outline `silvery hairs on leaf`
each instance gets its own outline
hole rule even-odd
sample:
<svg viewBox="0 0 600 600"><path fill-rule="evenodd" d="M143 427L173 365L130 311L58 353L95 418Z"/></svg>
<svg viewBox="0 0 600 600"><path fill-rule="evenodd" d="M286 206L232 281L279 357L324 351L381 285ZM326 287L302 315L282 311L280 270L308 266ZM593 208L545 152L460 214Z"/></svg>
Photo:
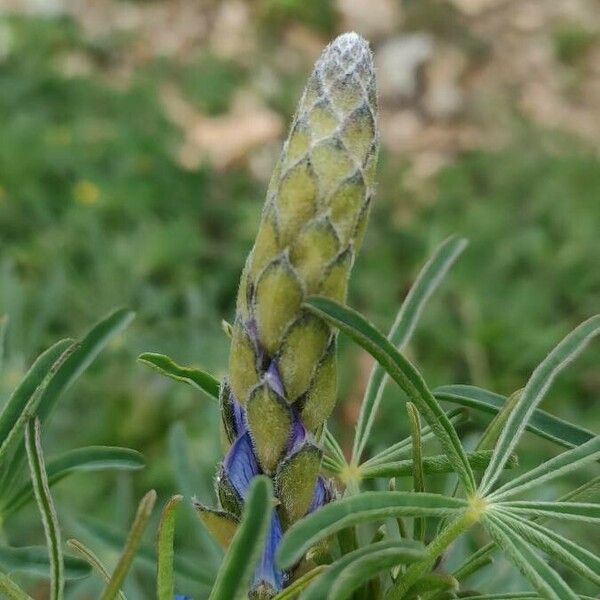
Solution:
<svg viewBox="0 0 600 600"><path fill-rule="evenodd" d="M322 452L317 443L318 435L334 407L336 392L335 336L327 323L304 310L302 304L309 295L317 294L344 302L349 274L364 235L373 191L378 147L376 87L371 51L366 41L354 32L339 36L323 51L308 81L270 182L259 230L241 277L230 353L229 380L222 385L220 401L224 435L229 449L216 481L220 504L218 512L199 505L200 514L220 540L231 538L231 528L236 525L251 478L262 472L272 477L278 501L264 552L254 577L250 598L269 598L288 583L290 575L275 568L274 556L283 529L328 501L332 495L329 485L319 474Z"/></svg>

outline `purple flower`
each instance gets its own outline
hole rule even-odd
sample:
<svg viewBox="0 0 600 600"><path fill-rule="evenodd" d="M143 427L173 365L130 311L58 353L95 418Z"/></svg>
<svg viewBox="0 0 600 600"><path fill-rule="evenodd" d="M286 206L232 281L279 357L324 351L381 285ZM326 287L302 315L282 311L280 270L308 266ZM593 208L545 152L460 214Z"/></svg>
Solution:
<svg viewBox="0 0 600 600"><path fill-rule="evenodd" d="M238 435L229 450L221 466L217 480L217 489L223 508L239 516L251 482L261 471L245 421L244 410L231 394L230 413L235 416L232 420L238 428ZM282 524L277 510L273 509L265 546L252 580L253 595L267 597L283 589L287 579L287 574L276 566L275 555L283 534ZM286 454L290 456L295 453L305 444L314 442L313 437L305 428L294 410L293 426ZM329 501L331 494L325 480L320 475L316 483L314 496L309 509L310 513Z"/></svg>

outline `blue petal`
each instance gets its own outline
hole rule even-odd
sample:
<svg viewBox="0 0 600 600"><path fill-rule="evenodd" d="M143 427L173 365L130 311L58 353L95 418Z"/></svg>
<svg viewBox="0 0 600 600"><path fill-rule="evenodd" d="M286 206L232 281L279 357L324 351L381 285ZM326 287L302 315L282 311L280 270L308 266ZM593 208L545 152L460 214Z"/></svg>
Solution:
<svg viewBox="0 0 600 600"><path fill-rule="evenodd" d="M307 512L311 513L331 501L332 495L331 490L326 481L323 477L319 475L316 482L314 494L311 503Z"/></svg>
<svg viewBox="0 0 600 600"><path fill-rule="evenodd" d="M233 415L234 419L234 423L236 430L236 435L238 436L242 434L246 431L245 411L239 402L235 398L232 393L231 398Z"/></svg>
<svg viewBox="0 0 600 600"><path fill-rule="evenodd" d="M191 600L193 599L189 596L178 594L177 593L174 597L174 600Z"/></svg>
<svg viewBox="0 0 600 600"><path fill-rule="evenodd" d="M292 426L292 430L286 453L286 458L294 454L304 445L306 441L313 441L313 436L306 429L296 410L292 409L292 415L293 421Z"/></svg>
<svg viewBox="0 0 600 600"><path fill-rule="evenodd" d="M245 500L251 480L260 472L253 448L249 433L245 431L232 445L223 463L223 467L230 483L241 498Z"/></svg>
<svg viewBox="0 0 600 600"><path fill-rule="evenodd" d="M227 388L228 393L222 400L223 421L224 423L226 432L231 443L247 430L245 418L245 412L243 408L231 390ZM232 428L232 432L228 430Z"/></svg>
<svg viewBox="0 0 600 600"><path fill-rule="evenodd" d="M265 374L265 379L268 383L272 390L276 392L281 398L285 397L285 393L283 385L276 361L272 359Z"/></svg>
<svg viewBox="0 0 600 600"><path fill-rule="evenodd" d="M275 554L283 535L283 532L280 520L276 510L273 510L264 550L254 574L252 587L255 588L262 586L272 589L272 591L277 592L283 589L284 581L284 572L276 568L275 559Z"/></svg>

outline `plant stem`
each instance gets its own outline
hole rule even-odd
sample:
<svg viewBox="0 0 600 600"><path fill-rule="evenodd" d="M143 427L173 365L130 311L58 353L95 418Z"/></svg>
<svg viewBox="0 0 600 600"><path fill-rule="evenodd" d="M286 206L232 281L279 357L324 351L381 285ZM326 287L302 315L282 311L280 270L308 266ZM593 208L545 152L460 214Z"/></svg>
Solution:
<svg viewBox="0 0 600 600"><path fill-rule="evenodd" d="M477 519L470 510L444 528L432 541L427 547L427 558L410 566L405 573L388 591L384 597L384 600L401 600L422 575L429 571L435 562L436 558L458 537L464 532L471 527Z"/></svg>

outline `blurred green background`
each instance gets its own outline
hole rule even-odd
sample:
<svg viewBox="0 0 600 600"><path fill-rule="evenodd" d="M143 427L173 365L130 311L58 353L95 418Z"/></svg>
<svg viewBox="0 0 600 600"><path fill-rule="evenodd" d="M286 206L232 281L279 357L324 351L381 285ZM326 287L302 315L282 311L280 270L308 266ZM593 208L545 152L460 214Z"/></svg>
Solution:
<svg viewBox="0 0 600 600"><path fill-rule="evenodd" d="M4 0L0 7L0 312L10 317L2 384L4 398L39 352L60 337L80 335L114 306L134 307L138 317L61 402L44 442L49 455L85 444L124 445L143 451L149 466L136 475L78 475L56 486L55 495L65 530L88 541L111 562L116 555L97 528L97 519L116 531L125 529L139 496L153 486L162 501L180 489L212 502L211 481L220 452L216 407L193 390L160 378L135 361L141 351L160 351L223 376L229 345L220 320L231 319L238 277L256 229L268 178L311 65L324 45L339 32L354 28L373 42L380 88L382 149L378 190L365 246L355 268L349 302L386 329L422 263L438 242L457 232L471 243L423 318L409 352L432 384L473 383L507 394L522 386L533 367L568 330L600 309L600 14L595 1L405 0L176 0L130 1ZM543 408L592 429L600 429L600 346L596 343L558 382ZM332 428L348 445L371 362L366 356L343 341L339 404ZM406 432L404 410L389 389L371 448L395 441ZM178 541L191 563L210 569L210 546L191 513ZM4 526L10 544L42 543L42 532L32 508ZM522 463L533 464L551 455L552 446L526 438ZM151 571L142 569L128 582L130 598L145 598ZM93 598L100 583L92 577L71 587L72 598ZM500 566L493 572L506 591L519 587L519 580ZM180 589L202 598L202 588L182 578ZM33 596L46 598L44 582L29 579ZM486 421L475 418L463 427L466 439ZM565 489L564 482L546 491L549 499Z"/></svg>

